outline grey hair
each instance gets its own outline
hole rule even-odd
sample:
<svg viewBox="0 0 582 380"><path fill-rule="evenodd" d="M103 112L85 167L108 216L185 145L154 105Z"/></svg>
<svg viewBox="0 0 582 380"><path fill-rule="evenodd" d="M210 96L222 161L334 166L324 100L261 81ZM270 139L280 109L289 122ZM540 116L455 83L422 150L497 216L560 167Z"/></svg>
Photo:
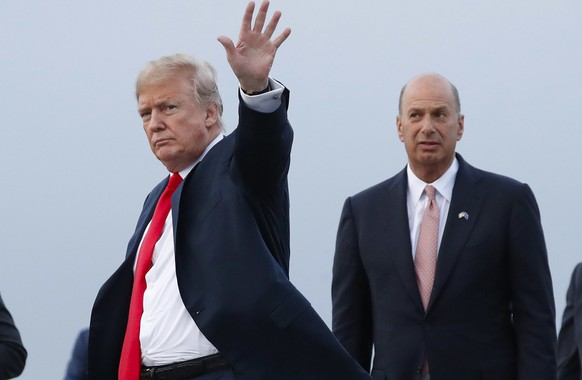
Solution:
<svg viewBox="0 0 582 380"><path fill-rule="evenodd" d="M222 119L223 109L223 105L216 81L217 76L216 71L210 63L185 54L176 54L169 56L165 56L147 63L143 66L138 75L136 82L136 99L139 95L144 86L160 83L173 76L180 75L189 75L192 87L192 97L197 103L205 105L216 105L218 109L218 115L217 122L224 133L225 129Z"/></svg>

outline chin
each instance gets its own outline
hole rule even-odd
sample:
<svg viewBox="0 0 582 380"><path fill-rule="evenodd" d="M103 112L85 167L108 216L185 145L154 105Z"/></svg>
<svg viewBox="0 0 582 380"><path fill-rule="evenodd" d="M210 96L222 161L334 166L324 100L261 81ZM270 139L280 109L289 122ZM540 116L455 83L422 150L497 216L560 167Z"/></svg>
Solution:
<svg viewBox="0 0 582 380"><path fill-rule="evenodd" d="M421 162L425 164L434 164L439 162L442 161L442 158L437 156L433 154L424 154L419 158L419 162Z"/></svg>
<svg viewBox="0 0 582 380"><path fill-rule="evenodd" d="M170 158L160 155L156 155L156 156L158 159L168 170L174 166L173 160L170 159Z"/></svg>

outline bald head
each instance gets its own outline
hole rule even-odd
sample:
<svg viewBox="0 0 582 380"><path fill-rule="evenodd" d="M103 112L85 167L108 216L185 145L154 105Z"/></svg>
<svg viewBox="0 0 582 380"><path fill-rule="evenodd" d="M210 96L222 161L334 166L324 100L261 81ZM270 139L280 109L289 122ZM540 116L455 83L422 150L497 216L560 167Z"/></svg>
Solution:
<svg viewBox="0 0 582 380"><path fill-rule="evenodd" d="M403 86L400 93L398 110L399 108L399 115L402 115L402 107L404 100L407 96L408 90L413 90L420 86L430 86L436 91L448 92L452 99L456 109L456 112L460 114L461 110L460 99L457 88L446 78L440 74L432 73L424 73L426 74L421 74L413 78Z"/></svg>

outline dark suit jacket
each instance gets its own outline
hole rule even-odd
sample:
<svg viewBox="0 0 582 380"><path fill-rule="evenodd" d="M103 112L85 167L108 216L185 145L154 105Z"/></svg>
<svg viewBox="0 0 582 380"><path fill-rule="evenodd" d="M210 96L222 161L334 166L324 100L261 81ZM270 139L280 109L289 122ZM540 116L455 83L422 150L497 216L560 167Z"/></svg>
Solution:
<svg viewBox="0 0 582 380"><path fill-rule="evenodd" d="M87 378L88 347L89 329L85 329L81 330L76 339L71 357L68 363L64 380L86 380Z"/></svg>
<svg viewBox="0 0 582 380"><path fill-rule="evenodd" d="M304 297L288 280L289 254L289 232L287 175L293 134L287 119L288 92L285 91L281 108L269 115L249 110L241 101L238 128L211 149L204 159L185 179L174 195L172 202L177 280L185 306L202 332L227 359L232 366L237 379L253 380L342 379L370 379L364 370L349 356ZM89 348L89 379L116 379L120 353L125 330L133 277L133 265L138 245L158 199L166 183L167 178L151 192L146 201L134 235L130 240L126 260L100 290L93 308Z"/></svg>
<svg viewBox="0 0 582 380"><path fill-rule="evenodd" d="M566 298L567 303L564 311L562 323L558 339L558 380L582 380L582 374L581 368L582 360L582 264L580 262L575 268L572 275Z"/></svg>
<svg viewBox="0 0 582 380"><path fill-rule="evenodd" d="M497 380L554 379L556 371L555 345L556 341L554 300L545 244L537 204L529 187L514 180L473 168L458 155L459 167L445 228L438 256L434 286L426 315L423 307L417 285L411 247L407 207L407 170L346 200L339 225L333 272L333 331L350 353L366 368L370 368L373 345L374 357L371 373L374 379L404 380L417 379L425 354L428 360L432 380L455 380L488 379ZM458 217L463 211L469 214L469 219Z"/></svg>
<svg viewBox="0 0 582 380"><path fill-rule="evenodd" d="M0 380L9 379L17 376L21 374L24 368L27 356L27 353L22 343L20 335L15 325L11 315L5 306L1 297L0 298Z"/></svg>

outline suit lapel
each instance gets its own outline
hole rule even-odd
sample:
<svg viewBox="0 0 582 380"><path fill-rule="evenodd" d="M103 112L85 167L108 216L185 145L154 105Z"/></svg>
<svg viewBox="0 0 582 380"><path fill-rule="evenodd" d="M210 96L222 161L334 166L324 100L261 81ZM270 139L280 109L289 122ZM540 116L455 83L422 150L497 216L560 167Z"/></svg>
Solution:
<svg viewBox="0 0 582 380"><path fill-rule="evenodd" d="M146 228L152 218L158 201L169 180L168 176L152 190L148 196L145 202L134 233L128 244L128 247L126 257L135 260L136 253L143 236Z"/></svg>
<svg viewBox="0 0 582 380"><path fill-rule="evenodd" d="M182 181L178 187L172 195L172 202L171 211L172 215L173 233L174 243L176 240L176 235L178 219L180 205L180 201L184 185L184 181Z"/></svg>
<svg viewBox="0 0 582 380"><path fill-rule="evenodd" d="M432 304L444 287L474 227L476 222L480 215L480 211L486 196L486 191L477 185L482 176L477 170L465 162L460 155L456 155L459 162L459 169L456 178L449 210L437 261L437 265L434 285L429 304L429 311Z"/></svg>
<svg viewBox="0 0 582 380"><path fill-rule="evenodd" d="M422 308L422 303L416 280L416 276L413 259L408 218L407 203L407 188L408 184L407 179L406 169L404 169L385 185L385 193L381 196L386 202L385 209L379 210L378 217L380 222L384 229L382 236L386 237L385 244L383 244L387 249L388 256L392 258L395 267L404 287L412 300Z"/></svg>
<svg viewBox="0 0 582 380"><path fill-rule="evenodd" d="M194 167L183 180L172 196L172 216L174 239L174 245L178 241L177 236L181 225L179 216L181 208L183 208L183 214L188 216L190 221L184 224L192 228L192 222L191 218L196 215L202 215L214 206L217 200L221 198L220 185L217 181L217 178L224 178L216 174L228 170L231 157L227 152L232 152L232 147L235 141L231 134L220 141L207 153L203 160L198 163ZM183 193L186 196L182 199Z"/></svg>

